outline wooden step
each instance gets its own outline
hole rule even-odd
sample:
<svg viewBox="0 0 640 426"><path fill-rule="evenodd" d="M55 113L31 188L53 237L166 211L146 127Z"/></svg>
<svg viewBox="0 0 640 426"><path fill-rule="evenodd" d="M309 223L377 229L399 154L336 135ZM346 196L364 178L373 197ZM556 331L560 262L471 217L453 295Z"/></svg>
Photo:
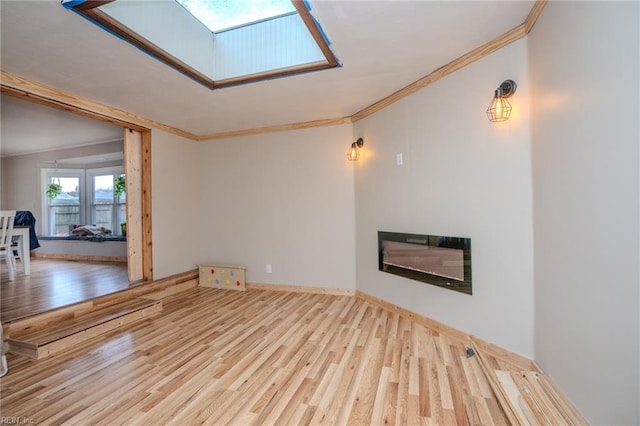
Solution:
<svg viewBox="0 0 640 426"><path fill-rule="evenodd" d="M32 358L39 359L66 349L119 327L145 317L162 309L161 299L198 286L198 270L193 270L154 281L133 284L127 289L67 306L11 320L3 323L3 336L8 345L10 352Z"/></svg>
<svg viewBox="0 0 640 426"><path fill-rule="evenodd" d="M32 331L49 328L51 324L67 319L74 318L93 310L131 300L140 298L157 300L198 286L198 270L193 270L157 280L132 284L129 288L99 297L43 312L28 315L3 322L4 340Z"/></svg>
<svg viewBox="0 0 640 426"><path fill-rule="evenodd" d="M20 327L19 322L15 323L10 335L7 339L9 352L35 359L40 359L61 351L124 325L137 321L162 310L162 300L138 299L120 301L116 303L87 310L81 313L68 313L52 317L50 321L32 325L28 327Z"/></svg>

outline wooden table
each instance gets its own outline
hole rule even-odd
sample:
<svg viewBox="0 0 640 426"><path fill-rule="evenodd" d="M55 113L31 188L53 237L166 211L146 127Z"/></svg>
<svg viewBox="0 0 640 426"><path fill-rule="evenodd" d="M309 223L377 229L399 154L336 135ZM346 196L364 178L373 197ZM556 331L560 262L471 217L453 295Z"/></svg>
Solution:
<svg viewBox="0 0 640 426"><path fill-rule="evenodd" d="M30 275L30 233L29 235L30 227L28 226L14 226L13 231L13 236L18 238L18 244L17 248L18 254L22 262L24 275Z"/></svg>

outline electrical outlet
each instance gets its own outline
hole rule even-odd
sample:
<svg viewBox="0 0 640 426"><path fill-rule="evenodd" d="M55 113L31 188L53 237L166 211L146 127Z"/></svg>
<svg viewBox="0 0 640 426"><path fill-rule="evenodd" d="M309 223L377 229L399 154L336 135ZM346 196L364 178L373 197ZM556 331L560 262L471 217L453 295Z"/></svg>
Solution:
<svg viewBox="0 0 640 426"><path fill-rule="evenodd" d="M396 156L396 164L399 166L403 165L403 155L402 153L398 153Z"/></svg>
<svg viewBox="0 0 640 426"><path fill-rule="evenodd" d="M272 273L272 265L270 264L266 264L266 272L268 273Z"/></svg>

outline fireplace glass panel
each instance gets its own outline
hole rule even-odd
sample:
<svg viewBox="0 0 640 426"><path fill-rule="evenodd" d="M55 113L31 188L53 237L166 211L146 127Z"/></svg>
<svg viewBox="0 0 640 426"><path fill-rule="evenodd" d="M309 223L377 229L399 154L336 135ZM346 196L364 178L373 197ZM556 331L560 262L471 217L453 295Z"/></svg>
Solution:
<svg viewBox="0 0 640 426"><path fill-rule="evenodd" d="M415 280L462 292L468 294L472 294L471 277L471 240L466 238L385 232L379 231L378 235L379 261L379 270Z"/></svg>

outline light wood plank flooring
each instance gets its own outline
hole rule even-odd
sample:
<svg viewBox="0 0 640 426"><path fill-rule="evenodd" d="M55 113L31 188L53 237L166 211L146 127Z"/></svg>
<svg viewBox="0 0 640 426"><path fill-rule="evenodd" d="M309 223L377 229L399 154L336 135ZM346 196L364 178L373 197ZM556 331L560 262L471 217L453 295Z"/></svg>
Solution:
<svg viewBox="0 0 640 426"><path fill-rule="evenodd" d="M126 263L100 262L85 262L31 258L31 275L25 276L22 271L22 265L18 261L18 269L14 281L9 281L7 268L3 261L0 276L0 320L3 322L93 298L99 296L112 293L129 287Z"/></svg>
<svg viewBox="0 0 640 426"><path fill-rule="evenodd" d="M164 310L155 317L113 332L64 354L39 361L9 355L9 373L1 380L2 415L26 418L42 424L132 424L136 425L183 424L374 424L507 424L506 419L487 382L476 357L466 358L464 344L356 297L251 290L238 292L198 287L163 299Z"/></svg>

